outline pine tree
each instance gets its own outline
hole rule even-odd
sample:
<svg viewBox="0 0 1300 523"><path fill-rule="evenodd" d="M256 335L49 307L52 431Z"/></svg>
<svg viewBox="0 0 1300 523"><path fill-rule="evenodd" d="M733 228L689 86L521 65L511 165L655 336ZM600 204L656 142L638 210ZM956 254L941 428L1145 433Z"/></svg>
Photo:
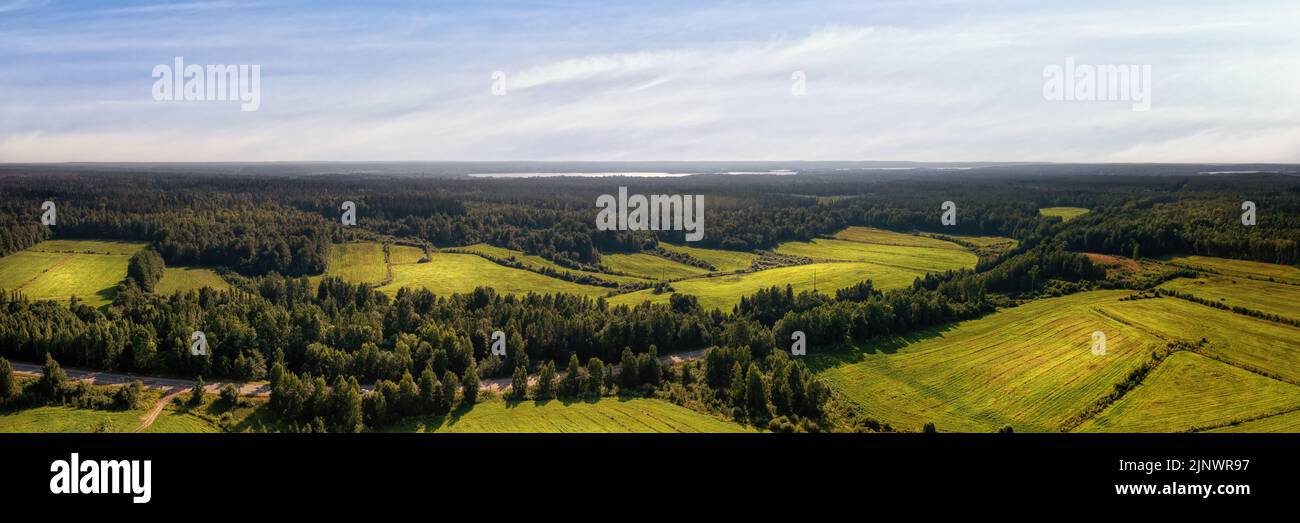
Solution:
<svg viewBox="0 0 1300 523"><path fill-rule="evenodd" d="M8 360L0 357L0 405L17 396L18 389L12 367Z"/></svg>
<svg viewBox="0 0 1300 523"><path fill-rule="evenodd" d="M200 405L203 400L205 385L202 376L198 376L195 384L192 390L189 402L190 405Z"/></svg>
<svg viewBox="0 0 1300 523"><path fill-rule="evenodd" d="M476 402L478 393L481 386L480 379L478 374L477 365L470 365L466 370L464 374L462 404L468 407L472 407Z"/></svg>
<svg viewBox="0 0 1300 523"><path fill-rule="evenodd" d="M525 367L521 366L516 366L513 372L511 390L511 397L521 400L526 398L527 390L527 372Z"/></svg>
<svg viewBox="0 0 1300 523"><path fill-rule="evenodd" d="M421 399L421 412L424 414L438 414L441 406L441 399L442 385L437 379L434 373L430 367L426 367L421 374L421 378L419 384Z"/></svg>
<svg viewBox="0 0 1300 523"><path fill-rule="evenodd" d="M455 410L456 406L456 394L460 386L460 380L454 372L449 369L444 373L443 380L443 388L444 400L447 406L448 412Z"/></svg>
<svg viewBox="0 0 1300 523"><path fill-rule="evenodd" d="M593 356L589 360L587 366L589 376L589 380L587 388L590 393L597 397L602 396L605 383L606 375L605 365L600 359Z"/></svg>

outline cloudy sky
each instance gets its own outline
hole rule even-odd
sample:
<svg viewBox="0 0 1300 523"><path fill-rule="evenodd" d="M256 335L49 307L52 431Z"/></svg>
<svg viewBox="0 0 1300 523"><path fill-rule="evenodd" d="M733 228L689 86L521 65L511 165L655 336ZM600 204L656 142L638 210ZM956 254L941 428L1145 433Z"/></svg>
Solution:
<svg viewBox="0 0 1300 523"><path fill-rule="evenodd" d="M796 160L1300 162L1300 2L1136 2L901 0L895 1L651 2L579 1L353 2L203 1L168 3L37 0L0 0L0 162L93 161L451 160ZM153 69L180 56L189 64L241 64L261 66L260 108L245 113L235 101L155 101ZM1151 66L1150 110L1136 112L1127 101L1053 101L1044 98L1044 70L1069 59L1078 64Z"/></svg>

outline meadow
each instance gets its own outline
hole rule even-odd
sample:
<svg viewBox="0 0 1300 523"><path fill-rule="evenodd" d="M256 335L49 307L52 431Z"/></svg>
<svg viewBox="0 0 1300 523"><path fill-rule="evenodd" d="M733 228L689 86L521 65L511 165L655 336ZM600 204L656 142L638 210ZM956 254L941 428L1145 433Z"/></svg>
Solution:
<svg viewBox="0 0 1300 523"><path fill-rule="evenodd" d="M908 271L936 272L964 268L973 268L979 259L976 255L954 244L955 248L938 248L839 240L815 239L810 242L787 242L775 249L776 253L808 257L815 260L869 262L878 265L896 267Z"/></svg>
<svg viewBox="0 0 1300 523"><path fill-rule="evenodd" d="M153 291L158 294L169 295L178 292L186 292L208 287L220 290L230 289L231 285L215 271L207 268L193 267L167 267L164 275Z"/></svg>
<svg viewBox="0 0 1300 523"><path fill-rule="evenodd" d="M382 283L387 277L387 266L382 243L345 243L332 245L332 253L324 275L339 277L350 282L376 284Z"/></svg>
<svg viewBox="0 0 1300 523"><path fill-rule="evenodd" d="M1232 307L1237 306L1300 321L1300 285L1295 285L1211 274L1198 278L1179 278L1161 284L1159 288L1188 294Z"/></svg>
<svg viewBox="0 0 1300 523"><path fill-rule="evenodd" d="M510 402L492 399L478 403L471 409L458 411L450 415L411 420L386 428L390 432L508 433L715 433L752 432L752 430L722 419L690 410L658 399L605 397L597 401L582 401L564 402L559 400Z"/></svg>
<svg viewBox="0 0 1300 523"><path fill-rule="evenodd" d="M1202 256L1174 256L1161 259L1175 265L1228 276L1267 280L1271 279L1276 281L1300 285L1300 268L1292 266L1244 260L1240 260Z"/></svg>
<svg viewBox="0 0 1300 523"><path fill-rule="evenodd" d="M1290 412L1269 416L1254 420L1232 425L1216 428L1206 432L1250 433L1293 433L1300 432L1300 410L1294 410Z"/></svg>
<svg viewBox="0 0 1300 523"><path fill-rule="evenodd" d="M481 243L457 249L503 259L511 259L528 267L533 270L551 269L559 273L568 273L580 276L590 276L616 283L643 283L648 279L638 277L617 275L573 269L565 267L539 256L526 254L521 251L503 248Z"/></svg>
<svg viewBox="0 0 1300 523"><path fill-rule="evenodd" d="M49 240L22 251L0 258L0 288L19 291L34 300L53 300L66 303L72 295L93 306L101 306L111 302L116 293L116 287L126 276L130 255L144 247L144 243L76 240Z"/></svg>
<svg viewBox="0 0 1300 523"><path fill-rule="evenodd" d="M1079 432L1178 432L1218 427L1264 415L1290 411L1300 408L1300 387L1272 379L1190 352L1173 353L1149 374L1141 384L1097 416L1078 427Z"/></svg>
<svg viewBox="0 0 1300 523"><path fill-rule="evenodd" d="M659 246L668 251L685 254L713 265L718 272L728 272L748 269L757 255L746 252L702 248L669 244L661 242Z"/></svg>
<svg viewBox="0 0 1300 523"><path fill-rule="evenodd" d="M632 254L605 254L601 256L602 263L612 271L652 280L673 280L706 274L708 270L702 268L684 264L658 256L642 253Z"/></svg>
<svg viewBox="0 0 1300 523"><path fill-rule="evenodd" d="M142 417L147 409L143 408L120 411L110 410L81 409L64 406L43 406L0 413L0 433L81 433L104 432L132 432L140 425Z"/></svg>
<svg viewBox="0 0 1300 523"><path fill-rule="evenodd" d="M1071 207L1048 207L1039 209L1040 216L1059 217L1064 221L1070 221L1091 211L1085 208Z"/></svg>
<svg viewBox="0 0 1300 523"><path fill-rule="evenodd" d="M505 267L475 254L441 253L432 253L429 263L403 264L392 266L394 281L378 289L393 296L401 287L424 287L438 294L468 293L481 286L491 286L500 294L555 293L567 293L595 297L607 295L610 289L596 286L584 285L545 276L527 270Z"/></svg>

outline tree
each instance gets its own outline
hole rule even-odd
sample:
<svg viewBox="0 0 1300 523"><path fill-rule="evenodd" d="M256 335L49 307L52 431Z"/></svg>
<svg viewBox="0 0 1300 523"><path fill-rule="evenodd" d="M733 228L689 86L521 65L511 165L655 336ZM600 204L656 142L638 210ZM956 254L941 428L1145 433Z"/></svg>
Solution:
<svg viewBox="0 0 1300 523"><path fill-rule="evenodd" d="M197 378L189 399L189 405L196 406L201 404L203 400L205 390L205 385L202 376L197 377Z"/></svg>
<svg viewBox="0 0 1300 523"><path fill-rule="evenodd" d="M55 361L51 355L46 353L46 361L42 369L42 376L38 384L38 389L48 397L53 400L62 400L63 393L67 387L67 376L57 361Z"/></svg>
<svg viewBox="0 0 1300 523"><path fill-rule="evenodd" d="M363 428L363 398L361 394L359 384L354 376L347 381L347 389L343 395L339 411L339 425L345 432L361 432Z"/></svg>
<svg viewBox="0 0 1300 523"><path fill-rule="evenodd" d="M457 376L452 370L448 369L443 376L444 400L445 401L449 412L456 409L456 394L460 386L460 381Z"/></svg>
<svg viewBox="0 0 1300 523"><path fill-rule="evenodd" d="M548 361L543 363L539 367L537 381L534 394L534 398L541 399L549 399L554 397L555 392L554 388L556 373L554 361Z"/></svg>
<svg viewBox="0 0 1300 523"><path fill-rule="evenodd" d="M471 407L476 403L477 397L481 384L476 365L471 364L466 370L464 374L462 404Z"/></svg>
<svg viewBox="0 0 1300 523"><path fill-rule="evenodd" d="M729 392L734 406L741 407L745 405L746 391L746 386L742 369L739 362L733 364L729 385Z"/></svg>
<svg viewBox="0 0 1300 523"><path fill-rule="evenodd" d="M569 360L566 369L566 373L562 381L562 387L561 394L567 396L577 396L582 392L581 388L583 384L580 384L580 374L579 370L582 368L576 352L570 354Z"/></svg>
<svg viewBox="0 0 1300 523"><path fill-rule="evenodd" d="M119 388L116 392L114 397L114 401L118 409L127 410L132 409L137 407L143 391L143 386L141 380L133 380L132 382Z"/></svg>
<svg viewBox="0 0 1300 523"><path fill-rule="evenodd" d="M420 405L421 401L420 390L409 370L405 370L402 376L398 383L398 407L400 411L399 416L403 417L408 416L414 416L420 414Z"/></svg>
<svg viewBox="0 0 1300 523"><path fill-rule="evenodd" d="M603 393L606 377L606 371L604 363L598 358L593 356L588 360L587 368L589 377L588 382L587 391L597 397Z"/></svg>
<svg viewBox="0 0 1300 523"><path fill-rule="evenodd" d="M527 372L525 367L521 366L516 366L513 372L511 390L511 397L521 400L526 398L527 392Z"/></svg>
<svg viewBox="0 0 1300 523"><path fill-rule="evenodd" d="M620 362L620 381L623 388L630 389L634 388L639 384L638 375L638 367L639 363L638 359L633 353L630 347L625 347L621 355Z"/></svg>
<svg viewBox="0 0 1300 523"><path fill-rule="evenodd" d="M222 402L229 408L234 408L238 405L239 397L239 393L238 389L234 384L226 383L221 388L219 392L219 396Z"/></svg>
<svg viewBox="0 0 1300 523"><path fill-rule="evenodd" d="M439 414L443 413L443 408L444 400L442 383L436 377L431 367L426 367L421 374L421 378L419 384L421 399L421 412L429 414Z"/></svg>
<svg viewBox="0 0 1300 523"><path fill-rule="evenodd" d="M147 248L139 251L130 258L128 265L128 277L136 281L143 290L152 292L165 273L165 265L161 256L152 248Z"/></svg>
<svg viewBox="0 0 1300 523"><path fill-rule="evenodd" d="M18 390L12 367L8 360L0 357L0 405L17 396Z"/></svg>
<svg viewBox="0 0 1300 523"><path fill-rule="evenodd" d="M638 382L648 384L656 387L660 384L661 372L660 363L658 359L658 354L657 347L652 344L647 353L641 355L638 362Z"/></svg>
<svg viewBox="0 0 1300 523"><path fill-rule="evenodd" d="M748 407L748 411L751 419L761 420L769 417L769 411L767 403L767 392L762 374L759 370L757 364L751 362L746 373L746 396Z"/></svg>

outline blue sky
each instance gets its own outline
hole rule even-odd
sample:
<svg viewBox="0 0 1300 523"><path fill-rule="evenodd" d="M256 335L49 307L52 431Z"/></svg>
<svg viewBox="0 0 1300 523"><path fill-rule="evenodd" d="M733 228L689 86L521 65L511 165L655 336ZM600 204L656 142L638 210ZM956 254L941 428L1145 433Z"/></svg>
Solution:
<svg viewBox="0 0 1300 523"><path fill-rule="evenodd" d="M1293 2L1059 2L882 1L878 2L279 2L275 1L107 2L0 0L0 162L63 161L462 160L795 160L1300 162L1300 3ZM261 67L261 108L243 113L237 103L154 101L152 69L178 56L190 64L255 64ZM1151 108L1139 112L1123 101L1049 101L1042 96L1044 67L1064 64L1068 56L1081 64L1147 65L1151 68ZM504 96L493 95L493 72L504 73ZM796 71L806 79L802 97L792 91Z"/></svg>

